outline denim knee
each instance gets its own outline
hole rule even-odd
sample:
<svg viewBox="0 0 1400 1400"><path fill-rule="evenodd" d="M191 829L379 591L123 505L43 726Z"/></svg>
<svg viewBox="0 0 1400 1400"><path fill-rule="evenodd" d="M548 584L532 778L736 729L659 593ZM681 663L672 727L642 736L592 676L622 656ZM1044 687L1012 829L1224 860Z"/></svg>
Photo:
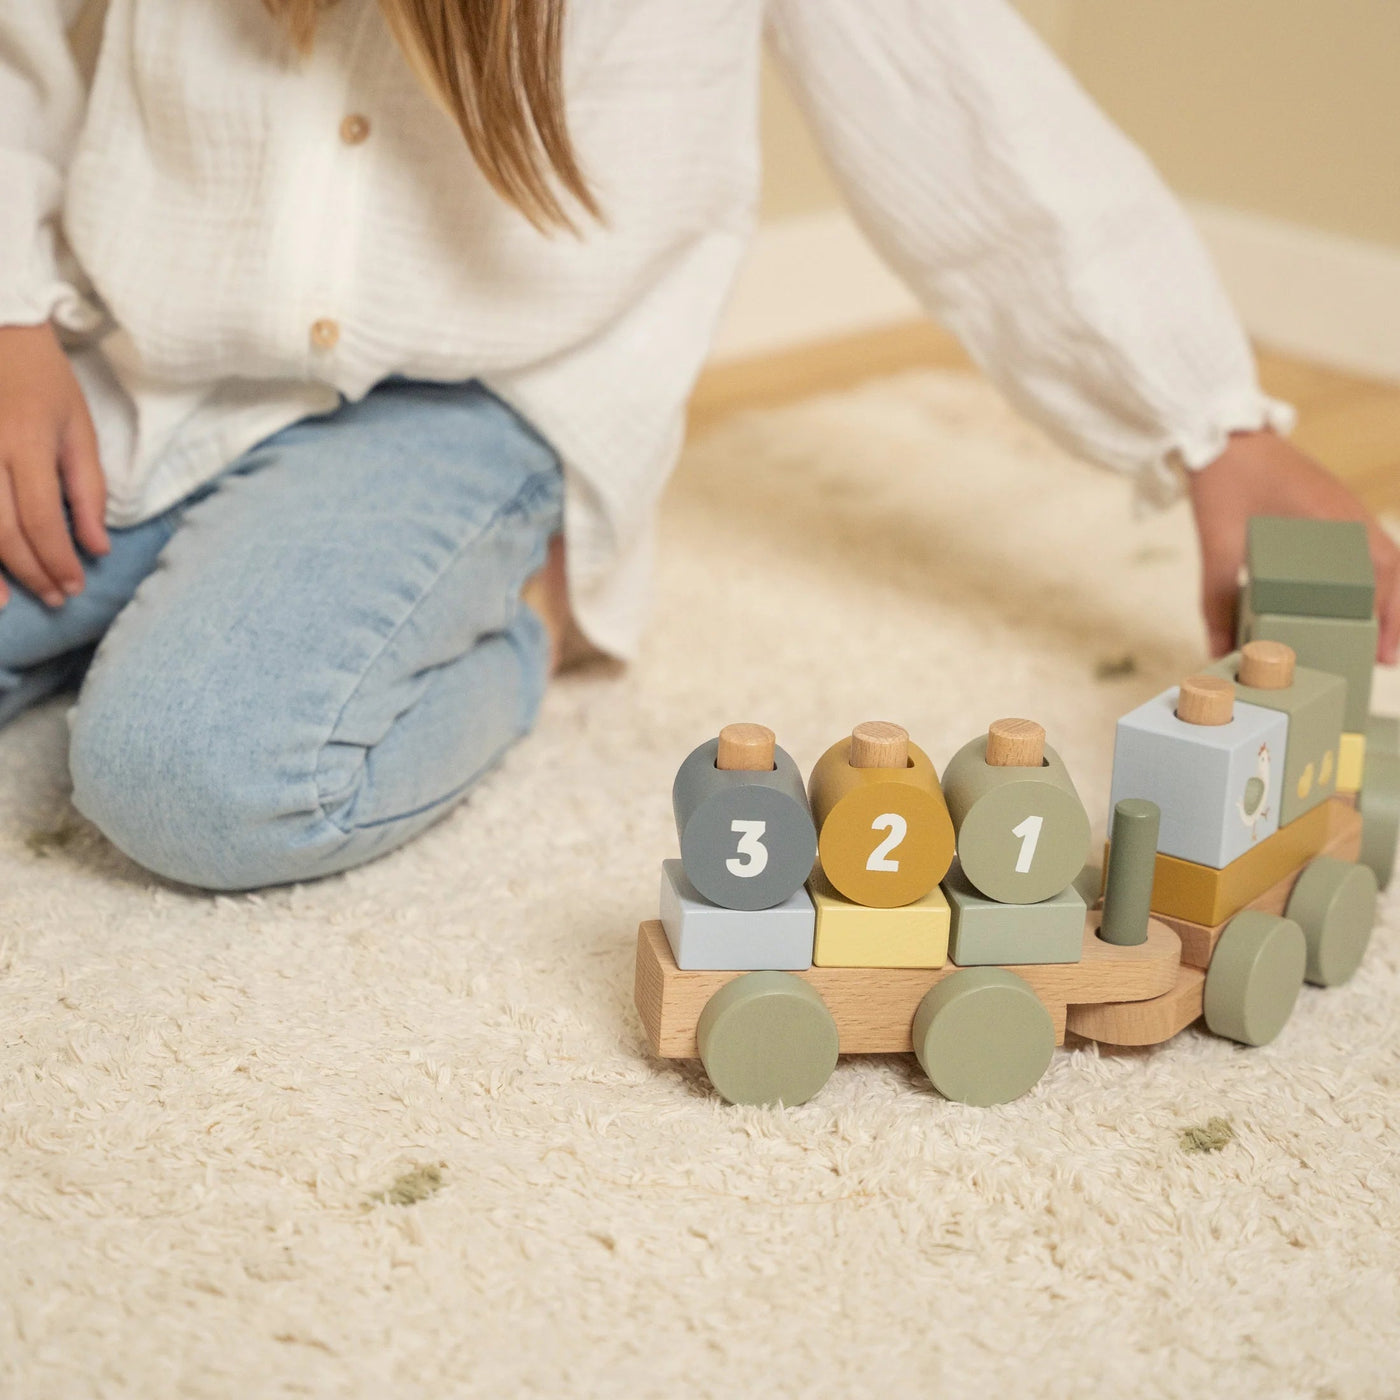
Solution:
<svg viewBox="0 0 1400 1400"><path fill-rule="evenodd" d="M326 855L326 845L344 840L312 800L300 804L300 793L274 790L264 757L232 714L192 712L208 699L163 693L149 677L134 686L99 670L90 680L70 718L70 762L74 805L124 854L156 874L181 883L212 890L247 890L315 877Z"/></svg>

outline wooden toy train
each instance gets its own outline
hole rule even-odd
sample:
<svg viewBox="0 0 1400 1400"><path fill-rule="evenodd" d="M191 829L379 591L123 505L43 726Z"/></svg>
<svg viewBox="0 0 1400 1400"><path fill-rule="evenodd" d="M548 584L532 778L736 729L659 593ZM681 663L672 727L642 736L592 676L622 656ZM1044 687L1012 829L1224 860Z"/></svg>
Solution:
<svg viewBox="0 0 1400 1400"><path fill-rule="evenodd" d="M823 1087L841 1053L913 1052L936 1088L951 1100L984 1106L1018 1098L1038 1081L1067 1032L1112 1045L1155 1045L1203 1017L1209 1030L1248 1045L1264 1045L1282 1030L1304 981L1325 987L1347 980L1362 960L1400 833L1400 723L1368 717L1376 633L1374 583L1362 525L1261 517L1251 522L1239 651L1124 715L1117 727L1104 877L1088 865L1090 822L1064 764L1033 721L999 720L952 755L942 775L897 724L863 723L819 758L805 788L795 763L762 725L733 724L685 758L672 789L681 858L663 863L660 918L640 925L635 999L653 1051L663 1058L700 1058L717 1092L732 1103L802 1103Z"/></svg>

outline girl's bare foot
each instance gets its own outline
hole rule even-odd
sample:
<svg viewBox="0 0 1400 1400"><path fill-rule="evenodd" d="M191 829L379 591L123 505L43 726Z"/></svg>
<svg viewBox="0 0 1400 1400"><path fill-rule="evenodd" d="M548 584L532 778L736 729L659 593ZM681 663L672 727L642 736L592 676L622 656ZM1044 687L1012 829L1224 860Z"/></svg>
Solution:
<svg viewBox="0 0 1400 1400"><path fill-rule="evenodd" d="M567 593L564 536L560 534L551 538L545 565L527 580L522 589L522 600L538 614L550 638L550 675L581 659L590 650L573 621Z"/></svg>

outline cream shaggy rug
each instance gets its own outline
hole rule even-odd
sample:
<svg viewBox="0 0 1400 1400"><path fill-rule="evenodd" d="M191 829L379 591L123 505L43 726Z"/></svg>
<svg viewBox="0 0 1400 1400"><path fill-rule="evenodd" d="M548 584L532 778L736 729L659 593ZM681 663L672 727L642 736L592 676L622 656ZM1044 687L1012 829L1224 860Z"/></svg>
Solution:
<svg viewBox="0 0 1400 1400"><path fill-rule="evenodd" d="M908 1057L844 1060L819 1098L797 1110L728 1109L695 1068L650 1060L631 1003L635 926L656 909L658 863L675 850L668 785L686 751L733 717L766 721L804 767L861 717L897 718L941 762L995 715L1025 713L1044 721L1102 829L1115 718L1198 661L1193 544L1184 510L1134 524L1123 484L1064 459L970 378L923 373L727 424L691 447L667 503L653 633L642 661L623 675L595 669L556 686L536 735L454 816L400 855L319 885L220 899L162 886L117 856L66 806L62 706L47 706L0 735L0 1393L10 1397L555 1396L1395 1396L1400 1393L1400 941L1393 899L1361 972L1343 989L1306 991L1276 1043L1250 1052L1193 1030L1155 1051L1063 1050L1031 1096L998 1110L967 1109L937 1098Z"/></svg>

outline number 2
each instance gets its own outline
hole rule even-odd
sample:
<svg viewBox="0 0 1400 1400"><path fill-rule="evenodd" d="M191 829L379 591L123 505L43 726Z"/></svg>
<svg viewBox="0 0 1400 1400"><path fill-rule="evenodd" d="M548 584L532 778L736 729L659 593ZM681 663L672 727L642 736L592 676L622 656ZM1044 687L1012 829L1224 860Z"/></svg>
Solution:
<svg viewBox="0 0 1400 1400"><path fill-rule="evenodd" d="M736 856L726 860L726 868L736 878L750 878L758 876L767 866L769 853L761 841L766 832L766 822L759 820L743 820L737 819L731 822L731 831L739 835Z"/></svg>
<svg viewBox="0 0 1400 1400"><path fill-rule="evenodd" d="M1016 873L1028 873L1031 868L1044 820L1041 815L1030 815L1012 830L1013 835L1021 838L1021 848L1014 868Z"/></svg>
<svg viewBox="0 0 1400 1400"><path fill-rule="evenodd" d="M890 853L904 841L908 828L907 820L896 813L888 813L875 817L871 829L875 831L887 830L890 834L876 846L867 861L866 870L873 872L899 872L899 862L888 858Z"/></svg>

